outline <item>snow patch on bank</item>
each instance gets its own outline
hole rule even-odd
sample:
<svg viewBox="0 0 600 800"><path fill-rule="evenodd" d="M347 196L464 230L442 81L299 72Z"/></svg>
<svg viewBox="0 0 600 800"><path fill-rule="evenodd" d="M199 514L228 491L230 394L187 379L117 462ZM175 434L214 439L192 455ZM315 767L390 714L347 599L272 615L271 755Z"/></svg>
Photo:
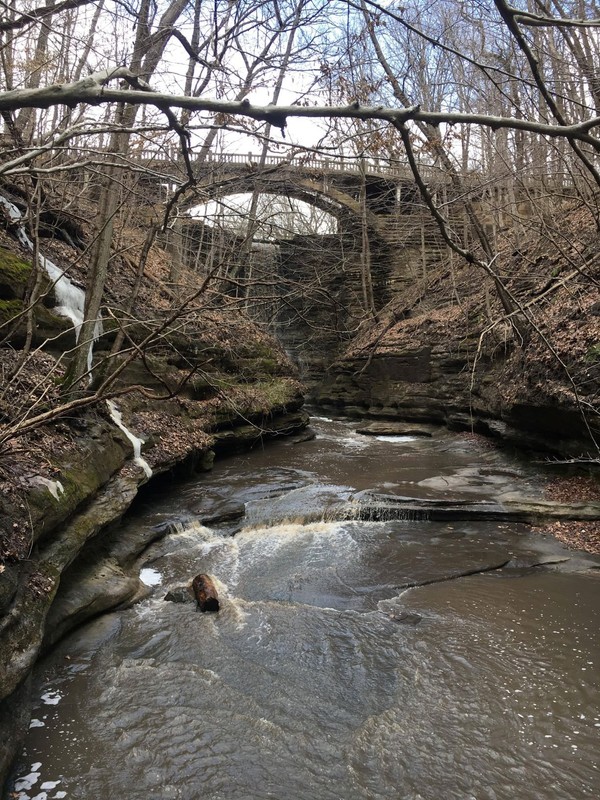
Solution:
<svg viewBox="0 0 600 800"><path fill-rule="evenodd" d="M145 567L140 570L139 578L144 585L149 586L156 586L161 584L163 577L161 573L155 569L149 567Z"/></svg>
<svg viewBox="0 0 600 800"><path fill-rule="evenodd" d="M14 791L9 795L20 800L60 800L68 795L65 791L57 791L52 796L47 793L53 790L62 783L62 779L54 780L44 780L39 787L35 785L39 783L41 772L42 762L37 762L31 765L31 771L26 775L18 777L15 781L14 786ZM29 792L39 792L33 797Z"/></svg>
<svg viewBox="0 0 600 800"><path fill-rule="evenodd" d="M42 694L40 698L44 704L49 705L56 705L63 699L63 695L60 691L56 690L49 690Z"/></svg>
<svg viewBox="0 0 600 800"><path fill-rule="evenodd" d="M36 476L34 480L37 483L41 484L46 487L55 500L58 501L60 496L64 493L64 488L61 482L57 480L55 481L45 478L42 476Z"/></svg>
<svg viewBox="0 0 600 800"><path fill-rule="evenodd" d="M149 479L153 475L152 470L147 461L141 455L141 447L144 441L133 434L122 422L122 414L113 401L107 400L107 404L111 418L115 424L124 434L132 444L134 451L134 463L141 467Z"/></svg>

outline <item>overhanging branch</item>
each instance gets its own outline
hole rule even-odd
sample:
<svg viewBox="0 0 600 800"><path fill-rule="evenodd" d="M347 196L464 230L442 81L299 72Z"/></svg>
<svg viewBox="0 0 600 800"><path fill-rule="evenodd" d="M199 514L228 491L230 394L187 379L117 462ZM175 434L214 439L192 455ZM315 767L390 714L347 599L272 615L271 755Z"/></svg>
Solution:
<svg viewBox="0 0 600 800"><path fill-rule="evenodd" d="M600 125L600 116L595 116L571 125L549 124L530 120L471 113L424 111L418 105L409 107L369 106L356 103L340 106L317 105L313 106L289 105L253 105L248 100L226 101L169 94L145 89L113 89L107 85L114 79L126 80L132 87L139 86L139 78L124 66L91 75L75 83L64 83L36 89L21 89L0 93L0 111L12 111L22 108L48 108L59 105L74 107L85 104L97 106L112 103L150 105L166 113L175 108L187 109L193 112L244 116L281 127L285 126L290 118L318 119L348 118L362 120L378 120L397 125L405 124L411 121L427 123L434 126L460 124L479 125L492 130L507 129L518 130L544 136L586 142L600 149L600 140L589 132Z"/></svg>

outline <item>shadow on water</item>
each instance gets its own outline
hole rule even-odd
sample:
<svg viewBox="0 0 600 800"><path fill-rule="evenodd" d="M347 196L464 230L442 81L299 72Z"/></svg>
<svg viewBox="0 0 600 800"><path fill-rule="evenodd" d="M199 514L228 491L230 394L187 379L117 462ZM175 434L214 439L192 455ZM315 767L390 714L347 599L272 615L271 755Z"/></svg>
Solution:
<svg viewBox="0 0 600 800"><path fill-rule="evenodd" d="M597 748L600 719L597 636L600 602L594 559L572 558L555 541L532 535L526 526L495 522L367 521L351 517L352 497L365 490L422 498L490 499L518 491L534 496L541 489L541 477L494 450L441 430L430 439L378 440L357 435L349 423L315 420L318 438L298 445L287 442L218 463L214 472L142 503L124 526L170 525L171 534L151 548L141 566L152 597L130 610L102 617L69 637L36 672L38 702L13 789L18 798L206 798L210 800L290 799L499 800L576 800L600 795ZM194 604L164 602L164 594L202 571L215 576L222 610L212 615L195 613ZM221 524L203 524L220 509L229 509Z"/></svg>

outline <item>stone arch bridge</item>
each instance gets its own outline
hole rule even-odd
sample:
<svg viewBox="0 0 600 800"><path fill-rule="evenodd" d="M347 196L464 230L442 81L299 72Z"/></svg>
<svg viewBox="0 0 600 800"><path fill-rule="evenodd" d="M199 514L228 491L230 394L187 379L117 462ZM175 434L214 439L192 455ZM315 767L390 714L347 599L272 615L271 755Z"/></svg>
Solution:
<svg viewBox="0 0 600 800"><path fill-rule="evenodd" d="M181 211L232 195L254 192L292 197L328 213L337 221L338 236L342 237L346 269L357 273L365 256L365 232L368 240L368 258L379 306L385 302L395 281L410 277L405 263L408 258L422 269L424 247L428 258L436 259L442 248L439 231L422 202L410 168L401 160L354 158L324 158L314 153L303 151L296 154L262 156L255 154L210 153L192 162L192 169L198 184L178 204ZM138 189L146 198L159 197L161 189L167 194L188 179L182 160L160 153L138 158ZM185 265L197 264L197 241L204 236L202 221L191 218L179 223L179 242L173 250ZM421 171L431 189L438 190L448 185L448 180L440 170L429 166Z"/></svg>
<svg viewBox="0 0 600 800"><path fill-rule="evenodd" d="M181 211L232 195L254 192L292 197L327 212L337 220L337 234L291 235L278 239L276 253L256 243L255 252L238 262L243 238L212 228L201 219L180 217L166 239L174 263L207 273L220 259L232 258L230 269L238 282L252 278L253 286L244 290L252 293L252 314L262 313L261 321L273 326L289 351L295 353L310 375L312 358L321 359L324 351L332 355L348 338L365 315L385 305L397 281L410 279L407 258L416 262L415 273L422 270L423 235L419 226L430 216L422 204L412 173L405 162L361 159L326 159L304 152L295 156L270 156L265 159L253 154L215 154L191 164L197 183L179 205ZM165 158L138 158L138 191L148 198L165 186L169 190L188 179L182 161ZM259 295L261 279L268 285L265 294L287 293L284 301L271 305ZM440 187L446 184L441 174L430 169L426 175L429 186ZM435 231L424 237L430 242L437 236Z"/></svg>
<svg viewBox="0 0 600 800"><path fill-rule="evenodd" d="M197 184L178 205L181 211L232 195L255 192L292 197L325 211L338 221L337 235L294 235L277 240L277 255L263 251L253 255L264 263L257 266L249 257L247 265L234 261L234 275L245 280L250 274L255 282L252 291L256 291L261 267L269 271L265 281L272 287L278 280L282 287L295 285L295 292L276 308L261 305L267 309L261 321L274 326L289 351L297 354L307 376L321 372L324 352L332 356L351 337L365 315L378 311L400 287L427 274L429 266L448 253L436 223L422 201L409 165L399 160L348 158L327 159L305 151L285 156L211 153L191 164ZM180 218L166 243L177 263L199 271L211 262L215 249L215 232L200 219ZM165 154L138 158L138 189L149 201L188 179L182 162ZM443 202L454 228L468 243L469 227L461 204L446 175L438 169L424 167L420 173L432 191ZM465 175L463 185L476 203L482 202L484 225L486 204L491 200L500 208L507 204L502 181L482 183L474 176ZM231 233L227 245L230 252L239 253L242 239Z"/></svg>
<svg viewBox="0 0 600 800"><path fill-rule="evenodd" d="M406 163L387 159L358 159L348 158L330 159L303 152L295 156L269 156L261 162L261 156L250 153L244 154L210 153L204 159L191 162L197 185L179 205L185 209L232 195L254 192L293 197L328 213L337 220L340 231L353 231L365 224L373 237L386 239L389 234L389 217L399 214L408 214L421 205L412 174ZM170 180L184 182L187 178L183 162L155 155L137 159L141 184L155 187L168 185ZM445 182L439 170L428 168L424 175L429 184L439 185Z"/></svg>
<svg viewBox="0 0 600 800"><path fill-rule="evenodd" d="M328 159L304 152L296 155L262 157L251 154L212 154L191 164L197 184L178 205L182 211L225 196L255 192L292 197L323 210L337 220L337 234L287 235L267 244L255 240L255 249L249 253L244 237L212 227L199 218L180 216L165 242L173 257L173 283L178 284L177 265L208 274L217 262L225 293L241 291L242 300L255 318L272 329L301 366L305 380L310 384L352 337L366 316L377 312L401 288L428 274L429 266L447 255L447 249L436 223L422 201L413 176L405 162L376 159ZM161 187L172 188L188 179L182 162L174 159L151 157L138 160L138 188L149 200L154 192L157 198ZM435 168L423 168L421 175L452 217L453 228L466 238L470 235L462 207L445 174ZM482 197L482 187L467 176L466 186L476 201Z"/></svg>

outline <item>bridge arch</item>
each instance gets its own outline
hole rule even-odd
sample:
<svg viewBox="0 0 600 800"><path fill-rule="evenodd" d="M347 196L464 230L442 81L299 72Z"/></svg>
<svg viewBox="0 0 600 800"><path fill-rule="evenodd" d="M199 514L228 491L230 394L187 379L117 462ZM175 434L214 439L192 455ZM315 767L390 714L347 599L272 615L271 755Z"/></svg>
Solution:
<svg viewBox="0 0 600 800"><path fill-rule="evenodd" d="M233 195L252 193L256 190L261 194L290 197L315 207L327 213L337 220L340 232L357 233L365 223L370 238L375 241L385 240L385 225L381 217L364 207L361 201L347 192L335 187L323 176L319 178L296 174L292 175L280 170L269 172L251 170L247 174L219 175L199 183L180 208L184 210L213 201L217 201Z"/></svg>
<svg viewBox="0 0 600 800"><path fill-rule="evenodd" d="M323 210L340 220L340 227L346 230L366 221L369 232L385 239L385 217L404 205L404 195L410 208L414 202L416 189L412 172L401 159L325 158L310 152L263 156L249 153L208 152L190 164L197 183L195 189L179 206L183 210L230 195L249 193L257 189L260 193L293 197ZM188 179L187 169L181 159L163 151L137 159L145 172L142 183L167 185L173 177L180 184ZM429 181L439 182L439 176L435 170L424 173ZM361 194L366 208L366 212L362 209Z"/></svg>

